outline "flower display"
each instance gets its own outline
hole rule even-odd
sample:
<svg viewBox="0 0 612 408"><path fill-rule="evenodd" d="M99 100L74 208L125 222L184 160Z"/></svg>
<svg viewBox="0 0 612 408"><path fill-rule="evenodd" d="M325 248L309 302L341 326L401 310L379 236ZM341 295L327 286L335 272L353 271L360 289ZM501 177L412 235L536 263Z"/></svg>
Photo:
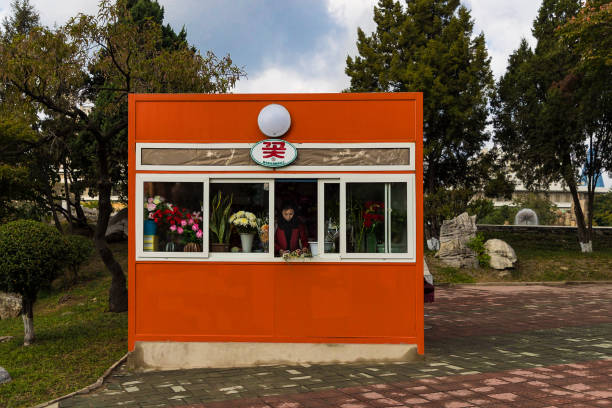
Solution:
<svg viewBox="0 0 612 408"><path fill-rule="evenodd" d="M201 212L197 211L191 212L188 209L173 205L160 196L146 198L144 205L146 218L154 221L158 227L160 235L165 236L169 242L174 237L178 237L181 244L194 243L201 244L203 233L201 229L202 221L202 217Z"/></svg>
<svg viewBox="0 0 612 408"><path fill-rule="evenodd" d="M312 253L307 250L297 249L296 250L289 252L285 252L282 256L283 260L285 261L289 261L295 259L311 258L312 257Z"/></svg>
<svg viewBox="0 0 612 408"><path fill-rule="evenodd" d="M235 226L239 233L253 233L258 231L258 221L257 217L253 213L246 211L241 210L231 215L229 219L229 223L234 226Z"/></svg>
<svg viewBox="0 0 612 408"><path fill-rule="evenodd" d="M373 232L377 225L378 225L384 221L384 215L379 212L384 211L384 203L370 201L365 203L363 213L362 211L363 223L363 227Z"/></svg>

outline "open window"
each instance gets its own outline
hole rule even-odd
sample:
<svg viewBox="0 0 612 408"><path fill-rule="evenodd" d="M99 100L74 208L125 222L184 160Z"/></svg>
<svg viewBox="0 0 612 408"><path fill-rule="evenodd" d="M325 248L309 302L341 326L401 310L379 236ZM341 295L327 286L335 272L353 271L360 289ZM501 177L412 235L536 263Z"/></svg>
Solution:
<svg viewBox="0 0 612 408"><path fill-rule="evenodd" d="M211 252L216 254L223 253L236 257L248 254L257 256L261 256L270 254L271 233L270 228L270 209L271 205L270 192L273 187L273 180L236 180L219 178L211 180L209 202L210 214L209 235Z"/></svg>

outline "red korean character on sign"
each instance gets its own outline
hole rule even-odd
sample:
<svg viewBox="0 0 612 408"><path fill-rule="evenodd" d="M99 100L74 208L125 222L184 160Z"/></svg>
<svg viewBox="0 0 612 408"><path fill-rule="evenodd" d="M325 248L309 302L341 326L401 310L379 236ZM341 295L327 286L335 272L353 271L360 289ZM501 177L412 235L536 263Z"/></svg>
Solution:
<svg viewBox="0 0 612 408"><path fill-rule="evenodd" d="M266 159L271 158L275 158L284 159L286 150L285 141L275 141L273 142L263 142L264 147L262 148L263 158Z"/></svg>

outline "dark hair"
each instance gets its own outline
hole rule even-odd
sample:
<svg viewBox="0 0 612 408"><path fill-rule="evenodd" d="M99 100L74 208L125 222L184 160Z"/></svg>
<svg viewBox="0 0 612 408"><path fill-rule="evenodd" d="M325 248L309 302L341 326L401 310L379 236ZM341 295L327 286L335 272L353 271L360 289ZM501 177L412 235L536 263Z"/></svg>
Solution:
<svg viewBox="0 0 612 408"><path fill-rule="evenodd" d="M289 209L293 209L295 212L295 205L291 202L287 202L283 203L283 204L281 208L281 212L282 211Z"/></svg>

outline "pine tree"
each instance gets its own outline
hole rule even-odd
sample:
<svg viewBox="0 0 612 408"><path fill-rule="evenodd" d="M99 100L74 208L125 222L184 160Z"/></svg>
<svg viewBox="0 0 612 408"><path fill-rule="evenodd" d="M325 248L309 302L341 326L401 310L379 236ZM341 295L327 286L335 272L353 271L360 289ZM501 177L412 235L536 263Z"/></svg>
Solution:
<svg viewBox="0 0 612 408"><path fill-rule="evenodd" d="M424 187L426 194L433 194L442 188L472 188L479 182L477 172L470 171L489 136L485 130L489 111L487 105L493 89L493 79L483 33L473 37L473 22L467 9L460 5L460 0L407 0L405 6L394 0L380 0L373 12L377 30L368 36L358 28L358 56L347 58L346 74L351 78L350 92L401 92L408 91L423 92L423 103L424 159L426 163L424 174ZM437 230L437 226L433 226L432 233Z"/></svg>

